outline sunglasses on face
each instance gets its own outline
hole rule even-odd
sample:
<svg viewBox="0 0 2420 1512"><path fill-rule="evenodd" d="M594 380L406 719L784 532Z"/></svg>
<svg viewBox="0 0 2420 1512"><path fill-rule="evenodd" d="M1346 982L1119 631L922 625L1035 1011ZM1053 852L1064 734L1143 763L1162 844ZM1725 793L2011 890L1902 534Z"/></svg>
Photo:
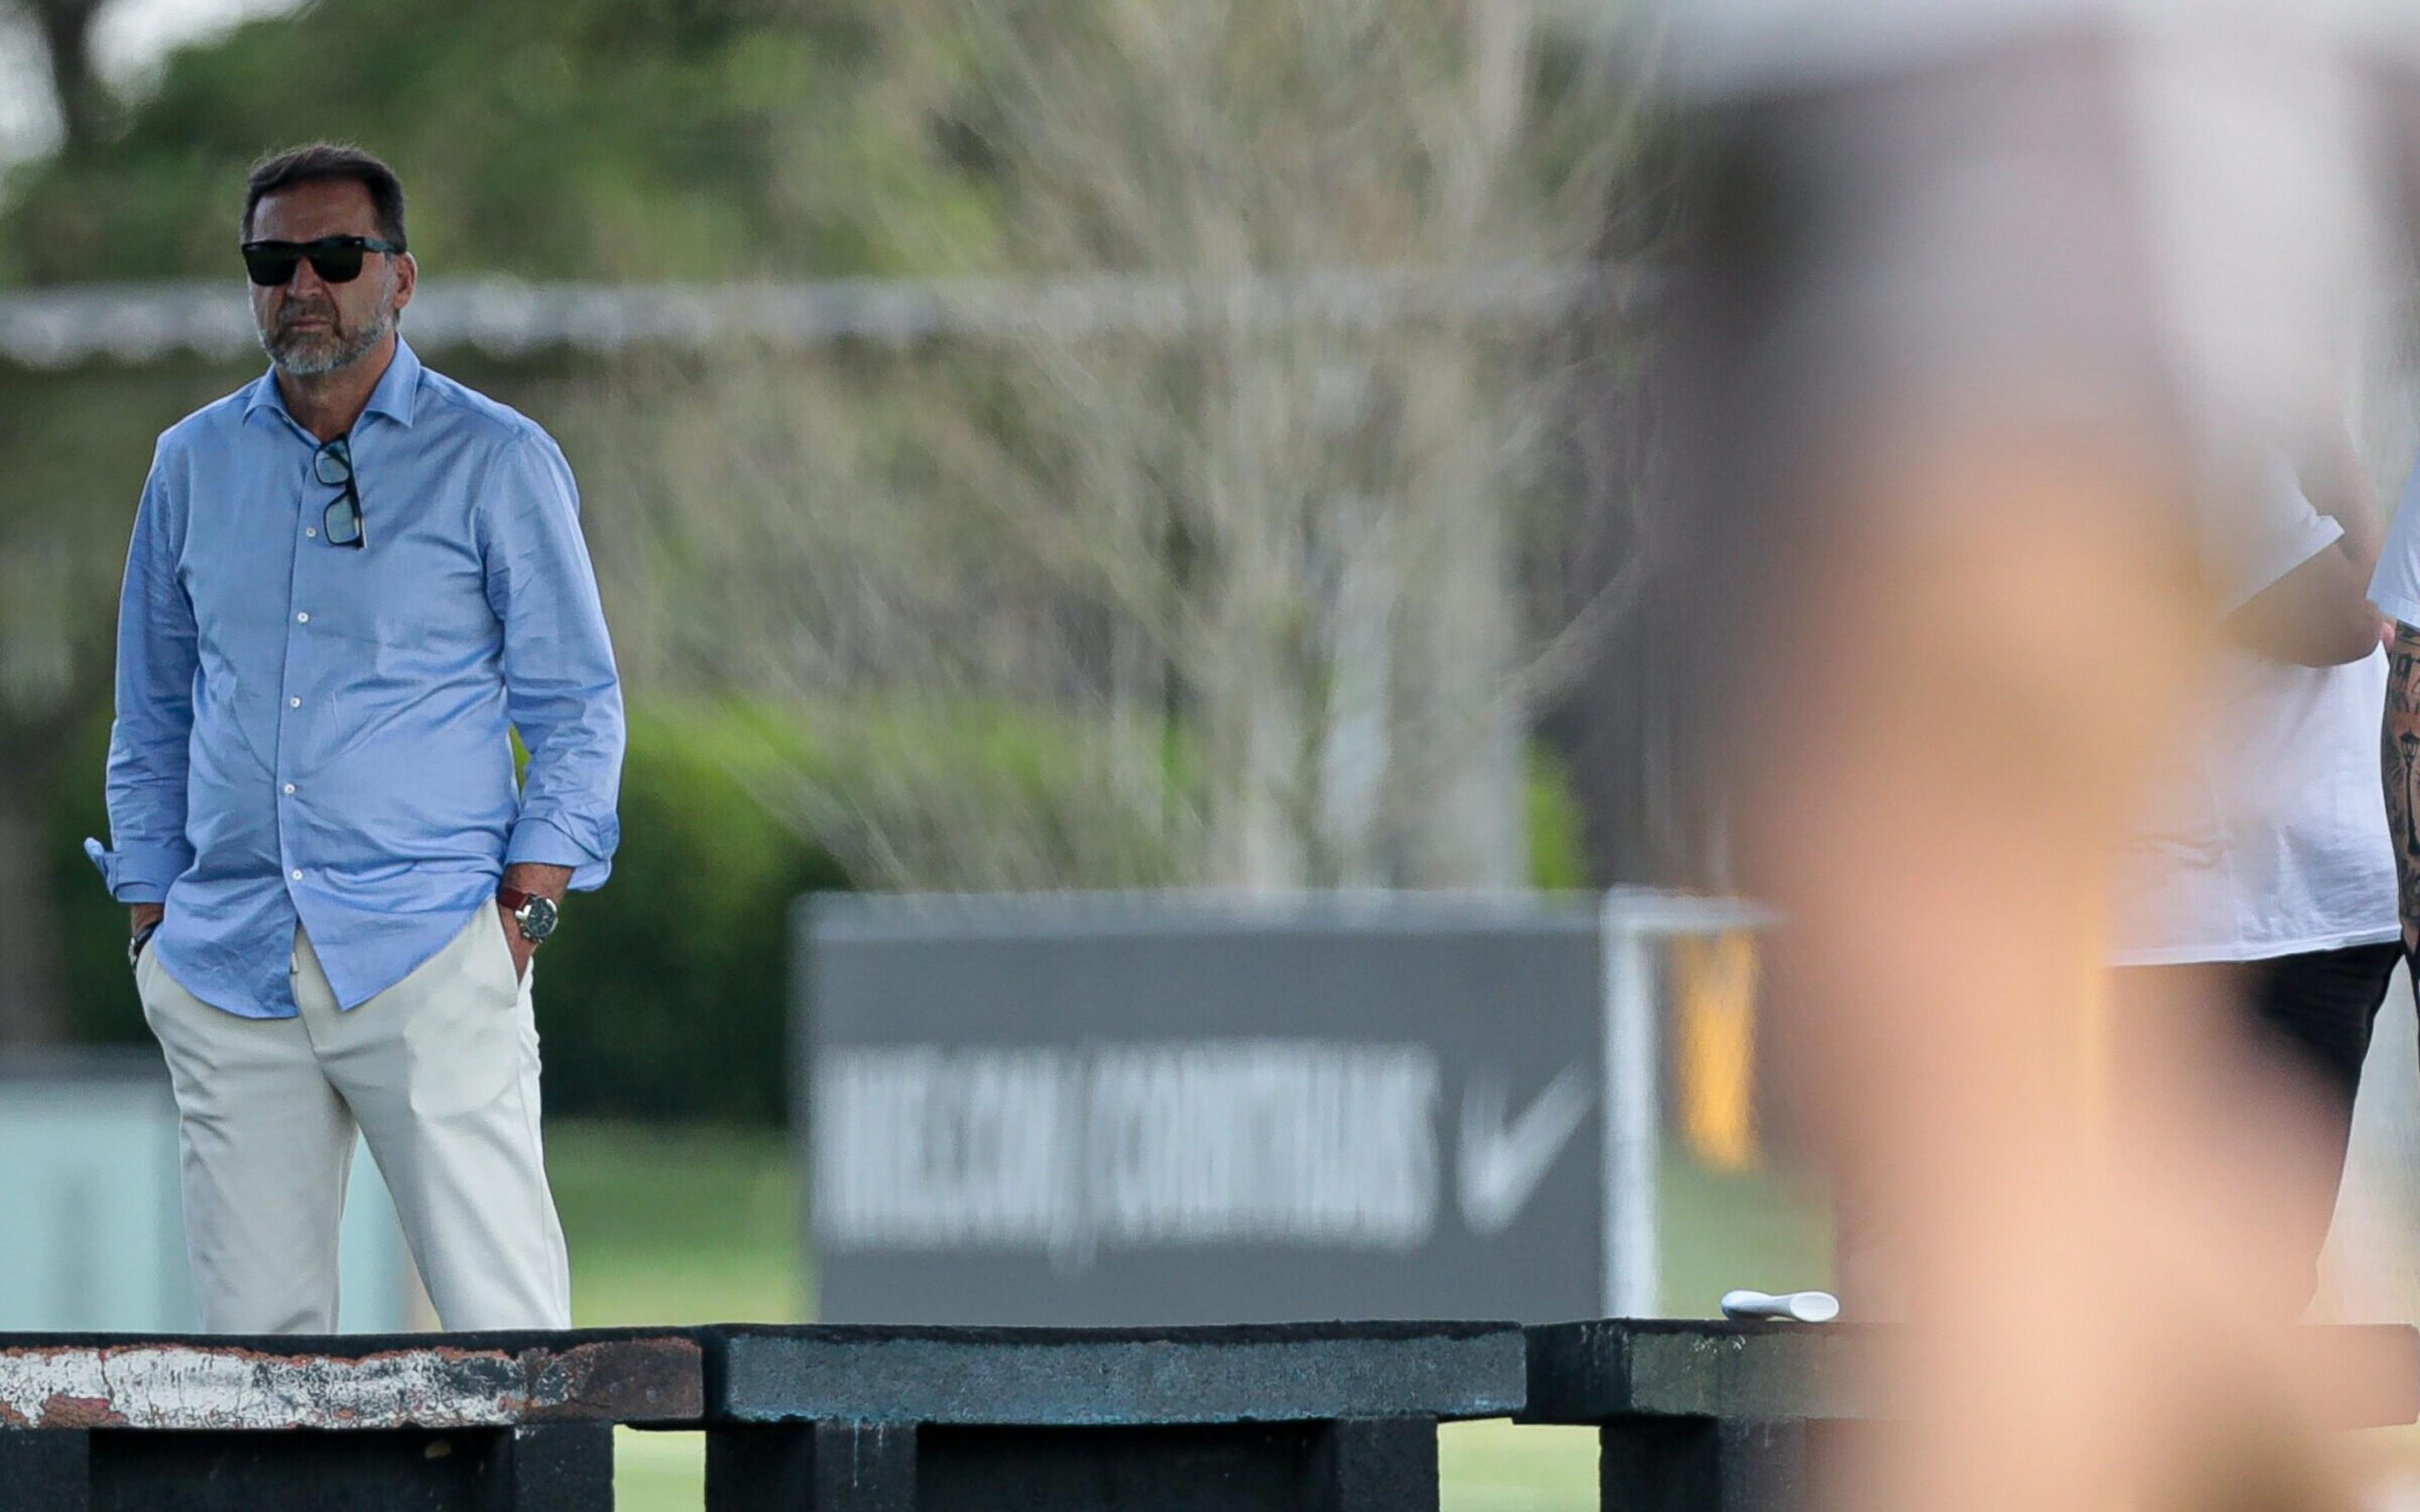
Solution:
<svg viewBox="0 0 2420 1512"><path fill-rule="evenodd" d="M361 501L347 441L341 438L324 443L314 455L314 473L324 486L341 486L343 492L328 505L323 515L324 538L333 546L360 549L365 548L365 532Z"/></svg>
<svg viewBox="0 0 2420 1512"><path fill-rule="evenodd" d="M265 240L244 242L240 248L252 284L266 287L281 286L290 281L299 264L306 257L320 280L330 284L349 283L360 275L365 251L398 255L406 250L401 242L346 234L305 242Z"/></svg>

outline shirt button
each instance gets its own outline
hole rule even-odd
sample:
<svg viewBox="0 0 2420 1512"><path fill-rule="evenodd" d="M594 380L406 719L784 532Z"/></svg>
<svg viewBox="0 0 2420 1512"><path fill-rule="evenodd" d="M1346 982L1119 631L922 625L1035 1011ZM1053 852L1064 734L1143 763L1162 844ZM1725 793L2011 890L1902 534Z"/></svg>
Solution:
<svg viewBox="0 0 2420 1512"><path fill-rule="evenodd" d="M307 538L316 538L318 532L315 527L306 527L305 534Z"/></svg>
<svg viewBox="0 0 2420 1512"><path fill-rule="evenodd" d="M294 870L289 872L291 880L299 882L302 879L303 874L301 870Z"/></svg>
<svg viewBox="0 0 2420 1512"><path fill-rule="evenodd" d="M307 624L311 618L307 611L298 613L296 621L300 624Z"/></svg>
<svg viewBox="0 0 2420 1512"><path fill-rule="evenodd" d="M289 698L289 707L299 708L302 704L302 701L299 697Z"/></svg>
<svg viewBox="0 0 2420 1512"><path fill-rule="evenodd" d="M284 785L283 792L287 795L291 795L297 792L295 784L289 782Z"/></svg>

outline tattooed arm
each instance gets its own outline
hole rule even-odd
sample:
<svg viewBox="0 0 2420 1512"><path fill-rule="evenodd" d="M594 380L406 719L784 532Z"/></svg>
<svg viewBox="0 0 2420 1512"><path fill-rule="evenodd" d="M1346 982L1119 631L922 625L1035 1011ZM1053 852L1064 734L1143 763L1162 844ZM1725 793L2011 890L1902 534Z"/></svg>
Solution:
<svg viewBox="0 0 2420 1512"><path fill-rule="evenodd" d="M2387 814L2398 881L2398 908L2407 957L2420 950L2420 806L2415 806L2415 776L2420 776L2420 630L2408 624L2396 623L2389 662L2389 676L2381 735L2381 768Z"/></svg>

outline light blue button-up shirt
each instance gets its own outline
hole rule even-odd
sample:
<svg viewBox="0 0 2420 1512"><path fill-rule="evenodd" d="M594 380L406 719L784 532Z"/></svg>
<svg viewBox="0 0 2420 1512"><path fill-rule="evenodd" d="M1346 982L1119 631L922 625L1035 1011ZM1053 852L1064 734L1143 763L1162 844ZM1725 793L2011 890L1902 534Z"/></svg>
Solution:
<svg viewBox="0 0 2420 1512"><path fill-rule="evenodd" d="M164 432L140 503L124 581L107 788L114 849L85 845L118 901L165 903L164 921L149 947L174 979L203 1000L243 1017L295 1016L289 958L297 919L307 929L340 1003L356 1007L439 951L492 896L507 863L569 866L575 889L602 884L618 839L615 803L626 732L617 677L566 460L538 424L424 366L402 342L349 436L366 548L334 547L324 535L325 508L341 493L314 476L317 441L285 409L273 372ZM507 727L520 733L530 758L519 786Z"/></svg>

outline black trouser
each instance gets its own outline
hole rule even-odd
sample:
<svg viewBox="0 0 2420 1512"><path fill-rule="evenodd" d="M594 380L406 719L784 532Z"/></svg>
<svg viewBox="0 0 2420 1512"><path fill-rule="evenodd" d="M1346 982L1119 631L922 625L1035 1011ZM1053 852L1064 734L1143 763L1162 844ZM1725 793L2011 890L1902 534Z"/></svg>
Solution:
<svg viewBox="0 0 2420 1512"><path fill-rule="evenodd" d="M2334 1103L2340 1105L2349 1134L2350 1115L2377 1015L2402 948L2397 943L2353 947L2244 964L2241 990L2259 1042L2290 1058L2319 1080Z"/></svg>
<svg viewBox="0 0 2420 1512"><path fill-rule="evenodd" d="M2239 1090L2222 1113L2254 1156L2262 1155L2263 1134L2273 1130L2280 1141L2296 1138L2308 1147L2292 1154L2286 1219L2294 1225L2300 1306L2316 1288L2317 1262L2332 1217L2350 1137L2354 1103L2374 1025L2401 947L2391 942L2234 964L2128 968L2113 973L2118 1087L2134 1085L2127 1062L2131 1048L2158 1043L2144 1015L2174 1012L2180 998L2224 994L2239 1005L2249 1076L2228 1080Z"/></svg>

